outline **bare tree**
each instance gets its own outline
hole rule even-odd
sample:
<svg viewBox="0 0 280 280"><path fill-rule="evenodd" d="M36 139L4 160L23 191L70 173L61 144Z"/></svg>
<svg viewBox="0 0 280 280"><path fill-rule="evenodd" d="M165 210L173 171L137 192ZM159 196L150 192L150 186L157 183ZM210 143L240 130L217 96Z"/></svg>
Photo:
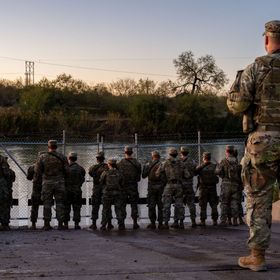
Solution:
<svg viewBox="0 0 280 280"><path fill-rule="evenodd" d="M211 55L206 55L199 58L195 61L194 54L190 51L186 51L179 55L178 59L174 59L174 64L178 74L179 78L180 85L178 86L183 92L187 92L192 94L199 93L203 93L215 90L217 91L223 88L228 81L225 74L222 69L218 68L215 61L214 57Z"/></svg>

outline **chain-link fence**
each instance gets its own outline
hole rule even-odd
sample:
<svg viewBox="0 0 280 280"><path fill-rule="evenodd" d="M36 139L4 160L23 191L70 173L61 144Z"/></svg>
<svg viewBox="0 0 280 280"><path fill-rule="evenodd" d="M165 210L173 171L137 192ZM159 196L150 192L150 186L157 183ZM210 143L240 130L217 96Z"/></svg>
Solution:
<svg viewBox="0 0 280 280"><path fill-rule="evenodd" d="M99 151L104 150L106 158L113 156L120 160L123 156L123 150L126 145L131 145L134 149L134 154L143 165L149 159L152 151L157 150L160 152L162 159L167 158L169 147L174 147L187 146L190 152L189 157L199 164L202 152L207 151L212 152L212 158L214 162L219 162L224 156L225 146L229 144L235 145L239 153L239 158L243 157L244 145L244 136L236 134L202 133L198 132L194 133L171 135L159 135L155 137L146 137L136 134L129 137L104 136L98 135L93 136L84 134L79 136L75 135L70 135L64 131L57 135L52 133L33 135L12 136L0 137L0 146L2 150L2 154L9 157L9 163L11 167L16 173L16 180L13 187L14 204L11 213L11 224L17 226L27 226L29 223L32 187L32 182L26 179L26 171L30 165L34 164L40 151L46 151L48 139L56 139L58 142L59 151L67 155L70 151L74 151L78 153L78 162L88 171L90 166L96 163L95 155ZM83 194L82 221L86 225L90 224L91 205L92 179L87 173L86 181L83 185L82 190ZM147 184L147 179L142 179L139 185L140 202L139 207L141 219L146 219L148 215L146 206ZM39 221L42 221L42 207L40 207L39 216ZM198 182L194 177L194 187ZM130 207L128 207L128 218L130 215ZM53 210L53 217L55 217L55 210ZM185 214L188 215L188 209Z"/></svg>

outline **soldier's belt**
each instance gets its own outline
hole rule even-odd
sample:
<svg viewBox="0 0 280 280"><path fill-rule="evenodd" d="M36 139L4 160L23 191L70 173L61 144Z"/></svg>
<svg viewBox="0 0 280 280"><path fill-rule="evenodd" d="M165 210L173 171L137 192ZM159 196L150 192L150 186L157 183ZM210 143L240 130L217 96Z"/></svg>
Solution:
<svg viewBox="0 0 280 280"><path fill-rule="evenodd" d="M278 125L258 125L257 127L257 131L280 131L280 124Z"/></svg>
<svg viewBox="0 0 280 280"><path fill-rule="evenodd" d="M179 184L183 183L179 180L178 180L172 179L174 180L169 180L168 183L175 184Z"/></svg>

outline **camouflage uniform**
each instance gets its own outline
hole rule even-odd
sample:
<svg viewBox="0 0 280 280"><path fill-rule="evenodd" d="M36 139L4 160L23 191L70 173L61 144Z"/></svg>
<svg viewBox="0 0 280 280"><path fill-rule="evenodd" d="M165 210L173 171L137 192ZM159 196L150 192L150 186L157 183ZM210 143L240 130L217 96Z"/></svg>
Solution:
<svg viewBox="0 0 280 280"><path fill-rule="evenodd" d="M124 178L124 183L125 193L127 201L131 206L131 216L134 221L136 221L138 217L138 203L139 199L138 184L141 178L141 164L134 158L123 158L117 165L118 170L123 174Z"/></svg>
<svg viewBox="0 0 280 280"><path fill-rule="evenodd" d="M148 207L149 211L148 212L149 218L152 224L155 224L156 220L161 224L162 224L163 220L163 215L162 208L163 210L162 197L163 191L166 181L164 177L163 176L157 177L156 174L157 169L160 167L160 161L159 159L157 160L153 160L149 162L144 165L142 174L142 178L144 178L148 177L148 190L147 199ZM158 216L156 213L156 206L158 211Z"/></svg>
<svg viewBox="0 0 280 280"><path fill-rule="evenodd" d="M63 155L55 151L52 151L41 154L38 159L35 166L35 172L34 183L38 184L42 177L42 189L41 198L43 202L44 208L44 221L48 223L51 221L52 213L51 209L53 200L53 196L55 198L56 208L56 217L59 223L63 223L64 219L65 211L65 177L67 176L69 169L67 158Z"/></svg>
<svg viewBox="0 0 280 280"><path fill-rule="evenodd" d="M70 220L71 204L73 208L73 220L76 226L80 221L81 219L80 210L81 212L82 202L82 192L81 187L85 180L85 169L77 163L76 162L73 162L69 163L69 173L66 179L66 194L65 211L65 215L64 219L67 223Z"/></svg>
<svg viewBox="0 0 280 280"><path fill-rule="evenodd" d="M97 219L98 219L99 209L102 202L102 186L100 183L100 177L103 172L109 169L106 163L102 162L100 162L90 167L89 171L89 175L94 178L93 179L92 199L92 217L91 217L93 224L95 224Z"/></svg>
<svg viewBox="0 0 280 280"><path fill-rule="evenodd" d="M103 194L102 199L103 208L102 213L102 225L101 229L105 229L106 225L111 222L112 215L111 210L112 205L114 205L115 209L116 216L118 221L119 227L121 226L124 230L124 221L126 216L126 212L125 207L126 207L124 191L124 181L123 176L119 170L115 168L111 168L103 172L100 178L100 183L102 186L102 190Z"/></svg>
<svg viewBox="0 0 280 280"><path fill-rule="evenodd" d="M33 185L31 197L31 205L32 203L31 210L31 214L30 219L32 223L32 224L36 224L38 217L38 212L40 204L42 203L41 199L42 185L42 178L37 178L37 182L34 182L33 180ZM35 166L33 165L29 167L27 171L27 179L31 181L34 179L35 170Z"/></svg>
<svg viewBox="0 0 280 280"><path fill-rule="evenodd" d="M195 195L193 187L193 179L196 166L195 162L187 157L183 158L180 158L183 164L183 168L188 170L189 175L191 176L187 178L184 176L182 181L183 191L183 200L184 204L188 206L190 214L190 217L192 221L193 225L195 225L196 212L195 199ZM180 219L178 217L178 207L175 211L174 215L174 219L176 220Z"/></svg>
<svg viewBox="0 0 280 280"><path fill-rule="evenodd" d="M219 200L218 199L216 185L219 180L215 173L216 165L209 160L206 164L206 162L197 167L195 173L199 176L198 179L199 198L200 214L201 223L205 226L205 221L207 218L207 203L209 203L212 210L211 217L215 226L218 219L218 212L217 208Z"/></svg>
<svg viewBox="0 0 280 280"><path fill-rule="evenodd" d="M280 113L279 109L280 93L280 21L271 21L265 24L265 46L268 54L262 57L257 58L254 63L248 66L240 76L239 74L230 91L227 102L230 110L234 113L244 113L244 124L252 124L244 127L244 131L250 132L247 141L244 158L242 160L242 177L243 183L247 197L247 223L250 230L250 234L248 244L251 250L251 255L247 257L243 257L239 258L239 266L257 271L266 270L265 261L265 250L269 247L271 232L271 220L273 189L273 185L279 175L280 145Z"/></svg>
<svg viewBox="0 0 280 280"><path fill-rule="evenodd" d="M240 174L241 176L241 167L238 163L236 158L234 156L230 156L224 159L217 165L216 170L216 174L222 178L220 197L221 217L220 215L221 224L226 224L229 216L232 216L236 222L239 215L239 211L240 191L239 191L241 179Z"/></svg>
<svg viewBox="0 0 280 280"><path fill-rule="evenodd" d="M177 156L177 151L174 149L170 149L170 156L160 167L156 172L158 176L162 174L162 175L166 177L167 183L164 189L162 198L163 204L163 217L166 227L170 219L171 212L170 209L174 197L175 203L175 210L177 207L177 217L180 221L184 221L184 213L183 194L183 190L182 181L184 176L189 177L190 175L183 165L181 161L171 156L172 152L176 153Z"/></svg>
<svg viewBox="0 0 280 280"><path fill-rule="evenodd" d="M15 175L14 171L9 168L9 165L6 158L0 155L0 223L2 224L2 228L3 230L7 230L9 229L10 217L10 211L12 204L12 184L15 180Z"/></svg>

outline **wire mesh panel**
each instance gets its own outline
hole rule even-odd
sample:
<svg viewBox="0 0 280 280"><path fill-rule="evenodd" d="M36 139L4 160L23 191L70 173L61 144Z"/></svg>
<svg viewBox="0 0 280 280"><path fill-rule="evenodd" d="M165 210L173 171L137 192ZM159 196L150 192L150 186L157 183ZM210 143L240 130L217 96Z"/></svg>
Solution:
<svg viewBox="0 0 280 280"><path fill-rule="evenodd" d="M47 142L50 138L58 140L58 150L66 155L70 152L77 152L78 156L78 163L84 167L87 173L85 182L82 187L83 201L84 204L81 211L82 222L86 224L90 224L91 209L90 200L92 192L92 179L88 174L89 167L96 163L96 155L98 151L103 150L106 158L114 157L118 160L124 157L124 146L131 145L134 150L134 156L143 164L151 158L151 153L154 149L159 151L163 161L168 155L168 149L173 146L179 150L182 145L189 149L189 157L198 163L201 158L201 154L205 151L211 152L213 161L220 162L225 156L225 148L227 144L235 145L239 153L239 160L243 156L244 148L244 137L236 134L224 135L213 133L209 134L203 133L199 134L195 133L172 135L159 135L156 137L146 137L135 135L125 138L121 137L78 135L71 135L64 132L57 135L51 133L44 135L28 135L13 137L12 136L0 138L0 142L2 149L2 154L9 157L8 161L11 167L16 173L16 180L13 186L13 191L14 205L11 211L11 224L15 226L26 226L29 224L30 208L30 201L32 190L32 182L26 179L26 172L29 166L34 164L40 151L47 151ZM140 198L146 198L147 194L147 179L142 179L139 183L139 190ZM148 215L146 204L139 205L140 215L141 219L146 219ZM39 221L42 223L43 214L42 207L40 207L39 216ZM194 186L196 190L197 179L194 177ZM53 218L55 218L55 207L53 207ZM130 206L128 210L127 216L130 217ZM188 209L186 212L188 216Z"/></svg>

